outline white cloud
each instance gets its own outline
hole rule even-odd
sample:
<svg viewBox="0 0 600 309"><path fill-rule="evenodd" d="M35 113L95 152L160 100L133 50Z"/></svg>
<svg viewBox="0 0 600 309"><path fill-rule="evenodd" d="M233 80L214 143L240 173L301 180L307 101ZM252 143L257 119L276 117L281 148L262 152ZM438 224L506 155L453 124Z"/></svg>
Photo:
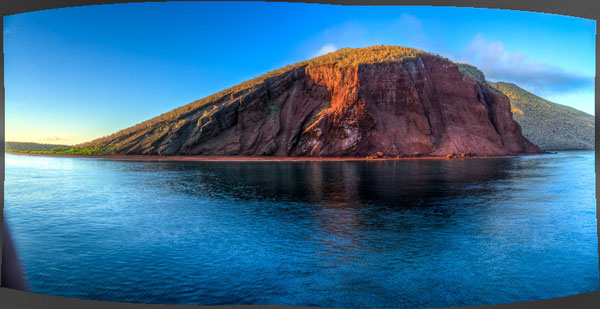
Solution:
<svg viewBox="0 0 600 309"><path fill-rule="evenodd" d="M334 44L331 43L323 45L315 55L316 56L320 56L338 50L338 47Z"/></svg>
<svg viewBox="0 0 600 309"><path fill-rule="evenodd" d="M525 54L521 53L508 51L501 42L489 42L481 35L476 35L472 41L466 46L461 55L458 56L459 61L469 62L481 69L489 80L512 82L529 90L534 92L547 93L565 92L584 89L593 88L594 82L594 78L573 72L570 72L560 67L553 65L531 60Z"/></svg>

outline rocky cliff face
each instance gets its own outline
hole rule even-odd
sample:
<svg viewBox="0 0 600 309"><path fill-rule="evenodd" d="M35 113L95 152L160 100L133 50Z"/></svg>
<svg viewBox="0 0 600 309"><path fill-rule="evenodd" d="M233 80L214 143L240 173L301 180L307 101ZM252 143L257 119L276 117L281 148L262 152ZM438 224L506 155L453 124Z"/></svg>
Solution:
<svg viewBox="0 0 600 309"><path fill-rule="evenodd" d="M395 61L375 61L342 65L338 62L297 65L247 88L220 96L175 117L140 125L88 144L114 147L115 153L128 154L262 156L365 156L380 152L386 156L445 156L449 154L498 155L539 153L543 151L522 136L520 127L512 118L509 99L486 83L478 81L460 71L457 65L443 58L423 53Z"/></svg>

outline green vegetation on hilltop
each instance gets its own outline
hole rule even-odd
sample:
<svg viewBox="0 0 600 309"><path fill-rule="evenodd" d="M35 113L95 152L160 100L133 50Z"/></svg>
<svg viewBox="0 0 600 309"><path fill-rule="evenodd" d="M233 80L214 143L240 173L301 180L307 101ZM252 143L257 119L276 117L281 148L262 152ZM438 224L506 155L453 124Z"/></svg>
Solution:
<svg viewBox="0 0 600 309"><path fill-rule="evenodd" d="M593 116L573 108L548 101L525 90L512 83L498 82L487 82L492 86L504 94L510 99L513 115L513 119L520 124L524 136L537 145L546 150L589 149L594 149L595 141L595 120Z"/></svg>
<svg viewBox="0 0 600 309"><path fill-rule="evenodd" d="M110 155L115 154L113 146L106 146L102 147L98 146L80 147L75 146L70 148L65 148L61 147L55 148L46 153L58 154L79 155Z"/></svg>
<svg viewBox="0 0 600 309"><path fill-rule="evenodd" d="M190 114L210 107L208 103L220 104L219 99L231 95L242 92L249 91L251 88L261 84L267 79L284 73L296 68L304 66L311 67L322 65L331 64L340 67L348 67L363 63L390 62L402 61L406 59L414 58L418 55L426 54L446 59L436 54L431 54L424 51L400 46L379 45L375 46L362 48L343 48L333 52L275 70L227 89L221 91L209 96L162 114L158 116L107 136L80 145L78 146L85 147L110 143L115 137L137 134L147 134L142 132L150 128L159 123L176 121Z"/></svg>
<svg viewBox="0 0 600 309"><path fill-rule="evenodd" d="M365 63L388 62L395 62L410 58L415 58L417 55L430 54L420 50L398 46L380 45L376 46L361 48L345 48L305 61L293 65L290 67L295 67L303 65L314 66L325 64L335 64L339 67L347 67Z"/></svg>

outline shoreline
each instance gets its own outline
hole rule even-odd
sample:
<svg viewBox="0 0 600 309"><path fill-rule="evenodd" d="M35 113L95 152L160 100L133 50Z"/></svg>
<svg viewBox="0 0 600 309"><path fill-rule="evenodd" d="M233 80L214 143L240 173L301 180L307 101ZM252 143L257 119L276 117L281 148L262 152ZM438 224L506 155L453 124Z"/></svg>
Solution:
<svg viewBox="0 0 600 309"><path fill-rule="evenodd" d="M330 161L336 162L355 161L382 161L417 160L442 160L471 159L494 158L500 158L513 157L516 155L494 156L477 156L455 157L450 158L446 157L438 157L430 156L389 158L384 157L378 158L354 157L279 157L257 156L171 156L149 155L82 155L60 154L44 154L16 152L4 152L15 155L55 157L80 158L95 158L120 161L143 161L166 162L307 162ZM531 155L539 155L537 154L523 154L524 156Z"/></svg>

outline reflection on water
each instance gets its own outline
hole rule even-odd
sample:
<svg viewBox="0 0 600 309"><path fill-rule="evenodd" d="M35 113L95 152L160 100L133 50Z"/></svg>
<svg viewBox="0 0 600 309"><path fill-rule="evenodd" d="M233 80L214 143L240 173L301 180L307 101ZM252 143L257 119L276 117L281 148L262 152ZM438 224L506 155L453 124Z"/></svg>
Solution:
<svg viewBox="0 0 600 309"><path fill-rule="evenodd" d="M157 303L192 303L206 305L243 304L271 304L332 307L443 307L514 302L569 295L599 289L594 187L594 152L565 152L552 155L507 158L354 162L123 162L97 159L33 157L6 155L5 214L10 224L32 287L38 293L106 300Z"/></svg>

